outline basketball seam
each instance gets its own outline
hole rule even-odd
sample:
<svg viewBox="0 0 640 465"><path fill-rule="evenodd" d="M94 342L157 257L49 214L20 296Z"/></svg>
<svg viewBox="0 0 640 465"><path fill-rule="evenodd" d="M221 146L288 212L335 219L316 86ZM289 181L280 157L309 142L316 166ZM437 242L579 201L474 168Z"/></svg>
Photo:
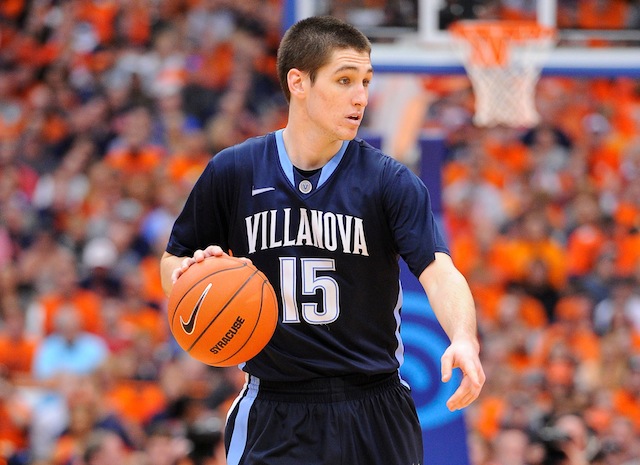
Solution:
<svg viewBox="0 0 640 465"><path fill-rule="evenodd" d="M198 337L194 340L187 350L189 353L192 349L208 330L211 326L225 309L234 299L240 292L251 280L258 272L258 270L254 270L252 273L238 289L234 293L228 300L219 310L217 314L209 323L200 333Z"/></svg>
<svg viewBox="0 0 640 465"><path fill-rule="evenodd" d="M181 303L187 296L192 289L202 282L217 274L227 271L235 270L240 269L246 266L246 263L242 263L238 266L233 268L227 268L218 270L195 282L191 286L183 295L175 305L173 311L171 318L171 327L175 326L174 325L176 315Z"/></svg>
<svg viewBox="0 0 640 465"><path fill-rule="evenodd" d="M218 363L223 363L227 361L235 356L244 348L251 338L251 337L255 332L260 322L260 318L263 312L264 304L264 297L265 293L264 291L267 281L264 276L259 276L263 278L260 306L258 313L258 317L255 321L255 323L249 335L243 345L238 348L233 354L224 359L219 361ZM252 279L255 274L250 278Z"/></svg>

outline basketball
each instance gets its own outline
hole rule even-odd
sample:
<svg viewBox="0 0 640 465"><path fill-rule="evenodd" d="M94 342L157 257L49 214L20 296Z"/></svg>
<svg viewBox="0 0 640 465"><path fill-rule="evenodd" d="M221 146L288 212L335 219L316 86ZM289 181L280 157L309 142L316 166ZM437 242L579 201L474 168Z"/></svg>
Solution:
<svg viewBox="0 0 640 465"><path fill-rule="evenodd" d="M278 304L273 288L264 274L251 264L236 258L226 257L210 257L189 267L179 278L174 285L168 299L168 317L172 334L180 346L195 359L212 366L233 366L247 361L259 353L270 340L275 330L278 318Z"/></svg>

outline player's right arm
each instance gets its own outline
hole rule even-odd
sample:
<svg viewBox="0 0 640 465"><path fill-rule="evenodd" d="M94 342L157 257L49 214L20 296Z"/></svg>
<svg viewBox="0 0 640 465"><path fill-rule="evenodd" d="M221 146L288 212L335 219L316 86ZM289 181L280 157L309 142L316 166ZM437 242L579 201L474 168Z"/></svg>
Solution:
<svg viewBox="0 0 640 465"><path fill-rule="evenodd" d="M168 297L173 287L173 285L179 276L178 272L181 268L181 263L187 257L179 257L166 252L164 252L160 262L160 266L161 282L163 290ZM174 274L176 274L175 279Z"/></svg>

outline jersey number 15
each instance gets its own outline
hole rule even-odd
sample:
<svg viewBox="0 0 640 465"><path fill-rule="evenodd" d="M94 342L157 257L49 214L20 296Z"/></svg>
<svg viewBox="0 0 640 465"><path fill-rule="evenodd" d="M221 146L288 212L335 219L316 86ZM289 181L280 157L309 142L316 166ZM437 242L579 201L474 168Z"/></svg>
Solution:
<svg viewBox="0 0 640 465"><path fill-rule="evenodd" d="M300 258L301 276L300 291L302 295L315 295L319 289L322 295L322 303L321 308L316 302L309 302L298 304L297 294L298 288L297 275L298 257L280 257L280 284L283 307L283 323L300 323L301 317L310 324L327 324L336 321L340 314L339 301L339 290L338 283L332 277L324 275L318 275L318 272L327 271L335 271L335 260L326 258Z"/></svg>

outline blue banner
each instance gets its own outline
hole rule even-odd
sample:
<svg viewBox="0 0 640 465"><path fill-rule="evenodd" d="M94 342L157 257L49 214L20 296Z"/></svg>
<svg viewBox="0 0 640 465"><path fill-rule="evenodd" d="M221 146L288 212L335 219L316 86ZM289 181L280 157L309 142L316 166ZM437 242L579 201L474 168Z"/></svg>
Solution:
<svg viewBox="0 0 640 465"><path fill-rule="evenodd" d="M425 465L469 465L467 442L467 431L463 411L450 412L446 406L446 401L457 388L461 380L460 370L455 370L451 380L447 383L441 383L440 358L449 344L449 340L439 324L418 281L408 270L403 262L402 277L404 292L401 332L405 348L405 361L401 369L401 376L410 384L422 427L424 446Z"/></svg>

